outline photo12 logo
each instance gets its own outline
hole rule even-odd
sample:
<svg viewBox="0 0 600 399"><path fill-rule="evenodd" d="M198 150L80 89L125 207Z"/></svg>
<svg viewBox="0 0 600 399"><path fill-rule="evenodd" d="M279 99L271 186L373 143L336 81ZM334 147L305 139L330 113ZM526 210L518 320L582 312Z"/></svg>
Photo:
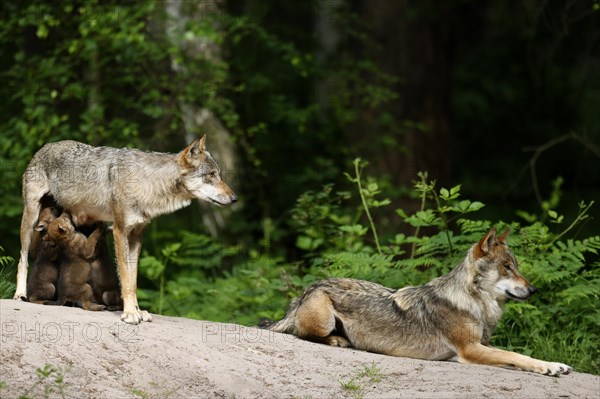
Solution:
<svg viewBox="0 0 600 399"><path fill-rule="evenodd" d="M51 344L69 344L79 341L91 343L96 343L101 341L103 336L116 341L114 342L137 343L142 339L138 336L139 326L118 322L111 325L102 325L96 322L81 323L77 322L55 322L41 323L37 322L33 323L19 322L1 322L1 343L16 342L34 342L46 345Z"/></svg>

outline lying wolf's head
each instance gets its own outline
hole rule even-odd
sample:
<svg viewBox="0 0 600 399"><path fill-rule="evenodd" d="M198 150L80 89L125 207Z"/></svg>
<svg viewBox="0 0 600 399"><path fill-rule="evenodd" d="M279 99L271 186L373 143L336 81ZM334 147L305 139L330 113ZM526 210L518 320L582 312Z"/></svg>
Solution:
<svg viewBox="0 0 600 399"><path fill-rule="evenodd" d="M228 185L221 180L220 169L218 165L206 149L206 134L201 139L197 139L182 151L179 155L179 163L181 175L181 182L190 193L195 197L217 205L227 205L237 201L237 197Z"/></svg>
<svg viewBox="0 0 600 399"><path fill-rule="evenodd" d="M509 250L506 240L510 230L507 230L499 236L496 236L496 229L492 228L473 248L473 260L476 261L477 269L477 278L479 286L495 294L497 300L504 300L508 298L519 300L525 300L534 293L536 289L522 276L518 270L518 264L516 258Z"/></svg>

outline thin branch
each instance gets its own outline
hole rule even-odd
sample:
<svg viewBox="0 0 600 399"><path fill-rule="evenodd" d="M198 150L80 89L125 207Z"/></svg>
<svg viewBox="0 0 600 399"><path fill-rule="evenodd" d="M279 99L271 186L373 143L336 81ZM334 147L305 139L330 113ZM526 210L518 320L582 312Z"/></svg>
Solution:
<svg viewBox="0 0 600 399"><path fill-rule="evenodd" d="M594 205L594 201L592 201L586 205L582 203L579 211L577 216L569 226L563 231L554 238L547 246L550 247L583 220L589 217L588 212L590 208Z"/></svg>
<svg viewBox="0 0 600 399"><path fill-rule="evenodd" d="M559 137L555 139L551 140L535 149L535 152L529 162L530 171L530 175L532 182L535 196L538 203L541 207L543 200L539 188L537 177L536 168L536 164L538 159L542 154L542 153L550 148L563 142L571 138L571 134L567 134Z"/></svg>
<svg viewBox="0 0 600 399"><path fill-rule="evenodd" d="M364 196L362 187L361 178L361 172L362 168L360 166L360 159L356 159L354 162L355 168L356 180L360 197L367 217L369 221L371 228L375 241L376 246L379 253L381 256L382 252L374 222L370 213L368 205Z"/></svg>
<svg viewBox="0 0 600 399"><path fill-rule="evenodd" d="M582 145L596 156L600 158L600 149L595 144L591 142L584 136L578 135L572 132L551 140L537 147L525 147L523 151L535 151L529 162L530 175L532 182L533 188L536 199L539 205L542 206L543 199L540 193L537 176L536 164L541 155L547 150L568 140L574 140Z"/></svg>

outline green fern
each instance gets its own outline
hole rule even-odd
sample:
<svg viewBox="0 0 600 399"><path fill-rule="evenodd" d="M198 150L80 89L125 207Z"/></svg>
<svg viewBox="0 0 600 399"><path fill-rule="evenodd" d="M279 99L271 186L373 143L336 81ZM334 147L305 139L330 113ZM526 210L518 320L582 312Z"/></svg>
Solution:
<svg viewBox="0 0 600 399"><path fill-rule="evenodd" d="M369 279L378 274L392 267L392 257L389 255L381 255L377 253L372 254L366 253L337 252L339 253L329 253L324 256L325 263L328 267L329 274L333 277L349 277L361 279Z"/></svg>
<svg viewBox="0 0 600 399"><path fill-rule="evenodd" d="M5 299L12 298L16 288L15 279L15 271L16 269L11 266L14 264L14 258L9 256L3 255L0 258L0 298ZM0 245L0 251L4 252L4 250Z"/></svg>
<svg viewBox="0 0 600 399"><path fill-rule="evenodd" d="M598 303L600 296L599 292L598 287L600 287L600 278L595 278L590 280L580 281L575 286L566 288L559 293L560 297L564 298L565 302L570 305L575 302L584 301L584 300Z"/></svg>

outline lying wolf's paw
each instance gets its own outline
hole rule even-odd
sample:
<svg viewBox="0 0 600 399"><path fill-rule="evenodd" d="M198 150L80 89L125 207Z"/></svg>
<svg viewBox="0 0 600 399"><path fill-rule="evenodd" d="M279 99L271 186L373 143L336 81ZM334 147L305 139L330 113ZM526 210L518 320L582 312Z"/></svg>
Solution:
<svg viewBox="0 0 600 399"><path fill-rule="evenodd" d="M565 364L552 362L548 362L545 367L545 371L541 372L545 375L553 376L557 376L563 374L568 374L572 371L571 367Z"/></svg>
<svg viewBox="0 0 600 399"><path fill-rule="evenodd" d="M152 321L151 315L146 311L137 310L132 312L128 312L124 311L121 316L121 320L126 323L136 325L144 321L148 322Z"/></svg>
<svg viewBox="0 0 600 399"><path fill-rule="evenodd" d="M346 338L339 336L331 335L326 338L327 342L328 345L333 346L339 347L346 348L351 346L351 344Z"/></svg>

